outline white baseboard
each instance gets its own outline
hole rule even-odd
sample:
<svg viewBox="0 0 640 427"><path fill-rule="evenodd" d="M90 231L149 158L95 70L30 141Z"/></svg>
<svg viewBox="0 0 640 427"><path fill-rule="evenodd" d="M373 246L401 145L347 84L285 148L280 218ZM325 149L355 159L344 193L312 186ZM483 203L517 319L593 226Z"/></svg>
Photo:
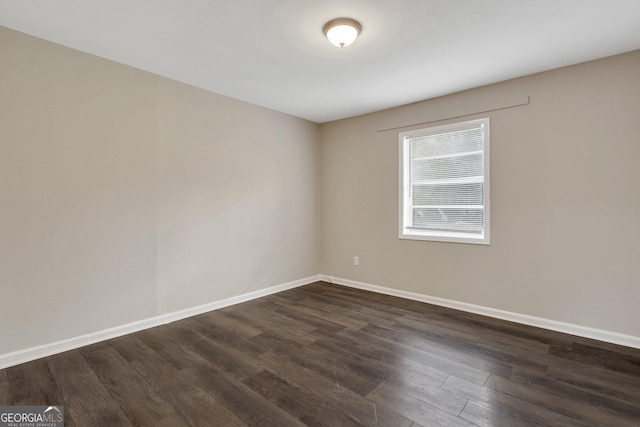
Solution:
<svg viewBox="0 0 640 427"><path fill-rule="evenodd" d="M106 340L147 329L190 317L262 297L322 280L322 276L318 275L306 278L232 297L198 306L149 318L123 325L72 338L9 353L0 355L0 370L5 368L63 352L75 349Z"/></svg>
<svg viewBox="0 0 640 427"><path fill-rule="evenodd" d="M427 303L546 329L583 337L640 349L640 337L628 335L537 317L505 311L487 307L374 285L325 275L317 275L287 283L194 307L161 315L108 329L60 341L0 355L0 370L5 368L103 341L176 321L283 291L306 285L318 281L324 281L350 287L403 298Z"/></svg>
<svg viewBox="0 0 640 427"><path fill-rule="evenodd" d="M320 275L321 280L328 282L345 286L403 298L427 303L459 310L518 323L592 339L640 349L640 337L567 323L543 318L532 316L451 300L410 292L393 289L331 276Z"/></svg>

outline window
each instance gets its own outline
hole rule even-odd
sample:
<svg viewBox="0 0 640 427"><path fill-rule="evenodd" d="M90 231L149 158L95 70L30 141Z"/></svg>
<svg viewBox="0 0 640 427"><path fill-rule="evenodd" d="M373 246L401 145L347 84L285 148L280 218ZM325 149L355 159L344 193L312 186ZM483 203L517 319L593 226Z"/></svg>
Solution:
<svg viewBox="0 0 640 427"><path fill-rule="evenodd" d="M489 118L399 133L400 154L400 238L463 243L489 244Z"/></svg>

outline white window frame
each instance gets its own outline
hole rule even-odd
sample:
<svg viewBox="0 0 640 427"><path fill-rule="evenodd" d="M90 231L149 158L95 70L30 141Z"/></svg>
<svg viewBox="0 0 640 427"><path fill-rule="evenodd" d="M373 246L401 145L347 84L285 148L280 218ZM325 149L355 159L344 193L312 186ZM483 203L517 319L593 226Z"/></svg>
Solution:
<svg viewBox="0 0 640 427"><path fill-rule="evenodd" d="M399 133L399 238L404 239L488 245L490 244L490 137L489 127L490 123L489 118L474 120L420 129ZM476 127L480 124L484 127L484 147L483 158L484 162L483 201L484 210L483 219L483 233L477 234L449 231L423 230L410 229L412 215L410 193L411 189L410 182L410 155L409 144L410 138L450 132L454 130L462 130Z"/></svg>

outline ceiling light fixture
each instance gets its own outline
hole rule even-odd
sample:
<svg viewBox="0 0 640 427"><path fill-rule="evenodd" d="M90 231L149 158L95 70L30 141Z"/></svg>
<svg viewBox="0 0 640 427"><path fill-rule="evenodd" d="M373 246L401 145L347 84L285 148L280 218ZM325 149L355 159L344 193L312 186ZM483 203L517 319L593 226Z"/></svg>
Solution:
<svg viewBox="0 0 640 427"><path fill-rule="evenodd" d="M349 18L337 18L326 23L323 29L324 34L332 44L338 47L344 47L353 43L361 31L361 24L354 20Z"/></svg>

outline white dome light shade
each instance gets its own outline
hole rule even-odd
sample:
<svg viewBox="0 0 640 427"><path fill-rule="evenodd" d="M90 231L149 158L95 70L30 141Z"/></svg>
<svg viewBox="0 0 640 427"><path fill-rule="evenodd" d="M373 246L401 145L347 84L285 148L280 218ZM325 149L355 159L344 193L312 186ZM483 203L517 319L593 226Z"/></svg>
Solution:
<svg viewBox="0 0 640 427"><path fill-rule="evenodd" d="M348 18L338 18L327 23L324 27L323 31L330 42L337 47L344 47L353 43L361 30L361 25L355 20Z"/></svg>

